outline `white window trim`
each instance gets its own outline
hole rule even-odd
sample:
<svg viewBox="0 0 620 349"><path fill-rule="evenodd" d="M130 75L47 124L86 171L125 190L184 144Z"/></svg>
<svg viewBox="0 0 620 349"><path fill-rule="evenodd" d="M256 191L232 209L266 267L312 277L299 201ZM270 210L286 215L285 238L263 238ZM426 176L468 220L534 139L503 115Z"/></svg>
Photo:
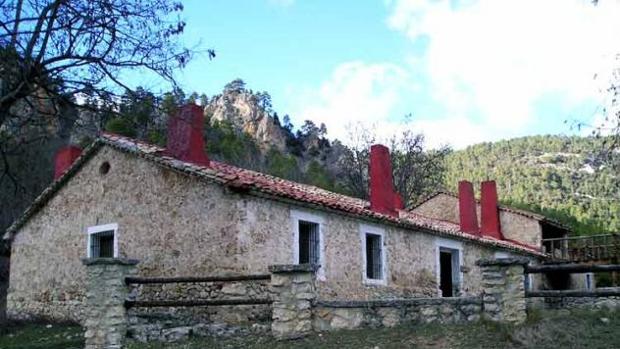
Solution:
<svg viewBox="0 0 620 349"><path fill-rule="evenodd" d="M118 247L118 223L112 223L108 224L88 227L87 230L87 239L86 254L88 258L93 258L91 254L91 239L92 235L98 233L106 231L113 231L113 258L118 258L119 254Z"/></svg>
<svg viewBox="0 0 620 349"><path fill-rule="evenodd" d="M360 225L361 254L362 256L362 277L364 284L379 285L387 285L387 276L388 272L387 263L387 250L385 240L385 230L376 226L361 224ZM382 279L371 279L367 278L367 267L366 244L366 234L371 234L380 236L381 246L381 255L382 271L381 269Z"/></svg>
<svg viewBox="0 0 620 349"><path fill-rule="evenodd" d="M318 224L319 228L319 268L317 271L317 280L323 281L326 279L325 274L325 250L324 227L324 220L323 216L304 211L294 210L290 210L291 222L291 230L293 233L293 257L292 264L299 264L299 220Z"/></svg>
<svg viewBox="0 0 620 349"><path fill-rule="evenodd" d="M440 297L442 296L440 286L441 282L440 267L440 250L443 248L447 249L458 250L459 266L458 279L458 283L459 289L462 289L463 283L463 274L462 270L463 264L463 247L462 243L458 241L441 238L437 238L435 241L435 253L436 261L435 265L436 275L437 288L438 296Z"/></svg>

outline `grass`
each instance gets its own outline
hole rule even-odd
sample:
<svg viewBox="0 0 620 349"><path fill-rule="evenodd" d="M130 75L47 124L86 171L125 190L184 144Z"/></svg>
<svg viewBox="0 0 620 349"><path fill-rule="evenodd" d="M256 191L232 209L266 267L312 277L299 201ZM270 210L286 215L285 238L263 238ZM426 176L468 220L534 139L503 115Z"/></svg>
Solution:
<svg viewBox="0 0 620 349"><path fill-rule="evenodd" d="M352 348L368 349L413 348L431 349L448 348L534 348L547 349L586 348L595 349L620 348L620 317L617 313L586 311L570 313L566 312L535 314L526 324L519 326L509 326L483 321L476 323L460 325L441 325L435 324L366 330L339 331L314 335L300 340L278 341L267 336L228 338L196 338L178 343L150 343L146 344L133 341L128 342L127 349L186 349L245 348L294 349L327 348L341 349ZM0 349L69 348L82 348L81 327L55 325L48 329L45 325L32 325L11 326L0 334Z"/></svg>
<svg viewBox="0 0 620 349"><path fill-rule="evenodd" d="M73 325L63 324L24 323L12 324L5 325L0 328L0 349L80 349L84 347L83 336L83 331L81 327Z"/></svg>

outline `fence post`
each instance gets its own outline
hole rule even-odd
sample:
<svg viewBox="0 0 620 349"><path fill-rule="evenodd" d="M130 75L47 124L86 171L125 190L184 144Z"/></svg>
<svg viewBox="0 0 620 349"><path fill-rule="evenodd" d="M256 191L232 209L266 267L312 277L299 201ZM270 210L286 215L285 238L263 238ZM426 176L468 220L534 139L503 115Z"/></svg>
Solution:
<svg viewBox="0 0 620 349"><path fill-rule="evenodd" d="M271 290L273 294L272 317L272 323L271 327L273 335L278 338L285 339L298 338L304 336L312 331L312 307L316 299L315 282L315 272L319 266L307 264L299 265L275 265L269 266L269 270L272 274L271 281Z"/></svg>
<svg viewBox="0 0 620 349"><path fill-rule="evenodd" d="M503 258L501 259L482 259L476 263L481 267L482 275L483 299L483 316L491 320L516 324L523 323L526 319L525 279L524 268L529 262L526 258Z"/></svg>
<svg viewBox="0 0 620 349"><path fill-rule="evenodd" d="M83 263L87 268L87 290L85 328L85 349L121 349L126 336L127 328L127 315L124 303L129 293L129 288L125 283L125 277L135 275L138 261L125 259L111 258L96 258L92 259L82 259Z"/></svg>

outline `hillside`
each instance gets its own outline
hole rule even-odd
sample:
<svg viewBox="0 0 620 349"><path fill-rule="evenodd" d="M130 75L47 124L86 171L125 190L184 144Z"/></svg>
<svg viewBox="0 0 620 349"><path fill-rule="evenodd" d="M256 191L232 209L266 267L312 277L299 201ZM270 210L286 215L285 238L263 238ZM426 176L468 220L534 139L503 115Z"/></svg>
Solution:
<svg viewBox="0 0 620 349"><path fill-rule="evenodd" d="M52 176L51 157L58 147L69 142L87 145L100 131L105 130L163 145L165 144L167 117L180 104L199 101L204 107L207 150L211 158L288 179L359 197L366 197L368 185L368 149L373 137L358 134L367 141L356 148L347 147L339 141L326 138L327 128L308 120L297 127L291 124L288 114L281 117L273 110L269 93L249 90L241 79L237 79L226 85L221 93L210 97L194 93L187 98L182 91L170 92L159 98L140 88L136 94L126 96L119 102L86 100L87 106L96 112L81 110L70 128L54 127L49 139L32 145L10 159L23 186L15 188L6 180L0 184L0 231L8 226L48 184ZM609 167L609 163L620 163L620 153L616 153L614 162L602 161L603 140L595 138L548 136L536 136L474 145L459 151L426 151L422 136L410 133L410 137L395 143L401 146L393 155L395 183L408 205L416 202L418 198L441 187L455 191L459 180L466 179L476 182L493 178L498 182L500 199L507 204L538 211L558 219L574 227L576 232L582 234L620 230L620 180L617 170Z"/></svg>
<svg viewBox="0 0 620 349"><path fill-rule="evenodd" d="M455 190L458 180L467 179L476 182L487 179L497 179L500 200L508 204L541 212L572 225L578 234L588 234L606 231L620 231L620 177L617 171L601 160L600 154L604 150L603 139L590 137L532 136L490 143L477 144L451 154L446 159L445 183L448 188Z"/></svg>

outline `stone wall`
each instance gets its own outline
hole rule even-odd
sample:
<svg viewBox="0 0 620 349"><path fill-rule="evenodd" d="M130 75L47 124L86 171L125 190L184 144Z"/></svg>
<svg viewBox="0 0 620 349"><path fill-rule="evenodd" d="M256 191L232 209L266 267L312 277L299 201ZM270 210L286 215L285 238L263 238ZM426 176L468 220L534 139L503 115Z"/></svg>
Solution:
<svg viewBox="0 0 620 349"><path fill-rule="evenodd" d="M104 146L51 200L20 229L12 245L11 278L8 299L8 314L14 318L46 317L55 320L83 321L84 316L81 305L85 297L86 270L79 260L86 255L87 227L111 223L118 223L119 257L139 258L138 275L154 277L221 274L226 273L251 274L267 272L269 264L295 264L291 211L298 210L323 218L324 252L322 275L315 284L320 298L327 300L345 299L358 300L437 296L436 235L377 224L385 230L386 280L384 285L364 284L364 277L360 225L373 223L352 217L230 191L226 188L169 170L133 155L123 153ZM462 241L464 258L462 292L467 296L481 292L479 268L474 263L477 259L490 257L496 249ZM111 166L105 175L98 170L105 161Z"/></svg>
<svg viewBox="0 0 620 349"><path fill-rule="evenodd" d="M129 309L129 335L141 341L157 340L162 341L173 341L192 335L201 336L208 335L227 336L251 333L260 333L268 331L272 313L270 305L234 305L229 306L169 307L161 307L149 308L137 307ZM252 281L230 281L154 284L133 284L131 288L131 299L141 301L145 300L154 301L162 300L167 301L190 301L234 299L270 299L269 281L254 280Z"/></svg>
<svg viewBox="0 0 620 349"><path fill-rule="evenodd" d="M85 349L120 349L127 334L127 317L125 303L129 291L124 281L126 276L131 276L135 275L137 261L120 259L102 258L100 259L86 259L82 261L87 267L87 294L84 306L85 314Z"/></svg>
<svg viewBox="0 0 620 349"><path fill-rule="evenodd" d="M524 322L526 318L525 279L524 268L529 262L527 259L513 258L503 258L501 259L495 259L481 260L476 263L482 267L483 305L483 315L487 318L494 321L519 324Z"/></svg>
<svg viewBox="0 0 620 349"><path fill-rule="evenodd" d="M620 310L620 297L616 296L611 296L607 297L560 297L528 298L527 309L556 310L590 309L599 309ZM617 291L617 288L598 288L597 291L612 290Z"/></svg>
<svg viewBox="0 0 620 349"><path fill-rule="evenodd" d="M370 327L390 327L402 324L418 324L434 322L441 323L460 323L479 320L482 309L482 299L478 297L464 297L462 298L433 298L403 299L380 301L319 301L313 311L314 316L313 326L316 331L326 331L342 329L350 329Z"/></svg>

